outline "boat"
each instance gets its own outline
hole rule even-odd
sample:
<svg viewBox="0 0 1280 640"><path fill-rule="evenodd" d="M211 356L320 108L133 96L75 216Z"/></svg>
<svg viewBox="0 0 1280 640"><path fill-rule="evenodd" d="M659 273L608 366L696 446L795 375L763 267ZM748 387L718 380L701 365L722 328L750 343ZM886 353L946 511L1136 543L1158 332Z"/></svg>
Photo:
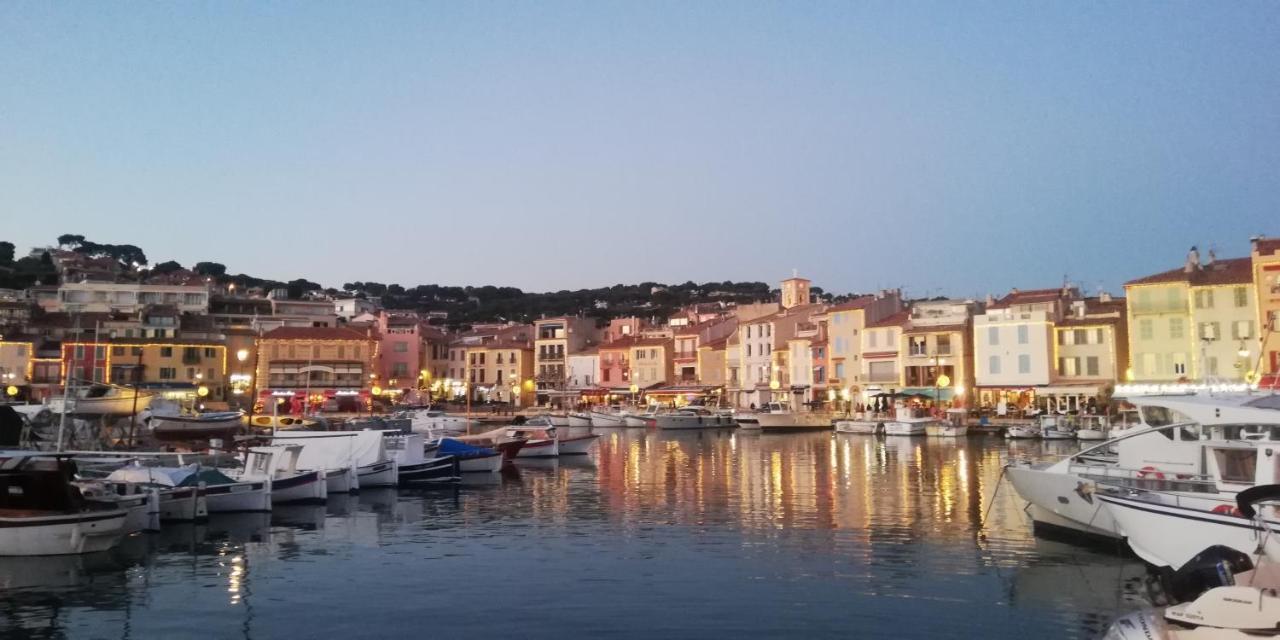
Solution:
<svg viewBox="0 0 1280 640"><path fill-rule="evenodd" d="M566 427L570 426L568 417L565 413L547 412L535 417L544 417L551 425L559 427Z"/></svg>
<svg viewBox="0 0 1280 640"><path fill-rule="evenodd" d="M393 432L382 432L385 447L390 457L397 463L397 481L400 486L426 486L456 484L462 479L457 459L451 456L429 458L425 456L425 440L420 433L400 434Z"/></svg>
<svg viewBox="0 0 1280 640"><path fill-rule="evenodd" d="M131 388L105 384L94 384L84 389L80 390L72 400L68 414L83 417L116 416L132 415L147 409L154 398L156 394Z"/></svg>
<svg viewBox="0 0 1280 640"><path fill-rule="evenodd" d="M620 411L605 411L593 410L589 412L590 418L590 426L596 428L614 428L626 426L626 415Z"/></svg>
<svg viewBox="0 0 1280 640"><path fill-rule="evenodd" d="M358 483L360 487L367 489L381 487L395 487L398 483L398 471L396 461L390 459L361 466L356 468Z"/></svg>
<svg viewBox="0 0 1280 640"><path fill-rule="evenodd" d="M1113 438L1056 462L1034 463L1015 461L1007 465L1005 473L1020 496L1030 504L1030 513L1036 527L1111 539L1121 537L1110 509L1103 509L1098 495L1113 487L1118 500L1127 500L1125 492L1173 492L1153 503L1175 502L1190 507L1218 493L1217 500L1230 500L1230 495L1256 484L1268 484L1276 480L1250 470L1271 467L1250 458L1258 450L1280 446L1280 396L1212 395L1135 396L1127 400L1138 407L1139 423L1122 431L1112 430ZM1142 508L1169 511L1160 505Z"/></svg>
<svg viewBox="0 0 1280 640"><path fill-rule="evenodd" d="M592 426L592 415L588 412L572 411L567 413L567 426L572 427L578 427L583 428Z"/></svg>
<svg viewBox="0 0 1280 640"><path fill-rule="evenodd" d="M1100 441L1108 439L1108 435L1110 430L1105 416L1093 415L1080 415L1075 417L1075 423L1074 428L1076 439L1083 441Z"/></svg>
<svg viewBox="0 0 1280 640"><path fill-rule="evenodd" d="M318 423L314 420L302 417L288 416L260 415L256 415L248 420L250 426L257 429L272 430L293 430L306 429L314 426Z"/></svg>
<svg viewBox="0 0 1280 640"><path fill-rule="evenodd" d="M858 434L872 435L876 434L883 433L884 423L876 420L864 419L845 419L841 420L837 420L834 424L835 431L839 433Z"/></svg>
<svg viewBox="0 0 1280 640"><path fill-rule="evenodd" d="M948 422L935 421L926 424L926 435L933 437L963 437L967 435L969 428L965 425L958 425Z"/></svg>
<svg viewBox="0 0 1280 640"><path fill-rule="evenodd" d="M125 495L118 494L111 484L99 479L93 480L78 480L73 483L86 501L103 505L107 508L117 508L127 510L127 515L123 531L125 535L143 531L156 531L160 529L160 508L159 491L153 490Z"/></svg>
<svg viewBox="0 0 1280 640"><path fill-rule="evenodd" d="M736 427L736 421L730 416L720 414L710 411L703 407L686 407L668 412L658 414L655 419L657 429L666 430L710 429Z"/></svg>
<svg viewBox="0 0 1280 640"><path fill-rule="evenodd" d="M1029 424L1007 426L1004 436L1007 439L1040 439L1040 432L1036 426Z"/></svg>
<svg viewBox="0 0 1280 640"><path fill-rule="evenodd" d="M1072 440L1076 439L1076 434L1070 423L1067 421L1066 416L1050 415L1046 415L1037 416L1037 427L1041 439L1048 440Z"/></svg>
<svg viewBox="0 0 1280 640"><path fill-rule="evenodd" d="M327 497L327 481L325 472L320 470L299 470L298 461L304 446L296 444L250 447L243 456L243 468L230 475L237 480L243 482L270 481L270 496L273 504L300 502L323 502Z"/></svg>
<svg viewBox="0 0 1280 640"><path fill-rule="evenodd" d="M332 494L342 494L355 492L359 490L358 477L355 467L348 466L332 469L323 469L326 482L326 496Z"/></svg>
<svg viewBox="0 0 1280 640"><path fill-rule="evenodd" d="M297 464L301 469L316 469L326 471L327 493L346 493L370 486L393 486L399 481L395 472L387 468L386 462L392 462L385 445L382 431L369 429L356 431L292 432L274 434L272 444L295 444L302 445ZM364 484L366 475L374 484Z"/></svg>
<svg viewBox="0 0 1280 640"><path fill-rule="evenodd" d="M412 432L424 434L429 438L435 438L458 435L467 433L474 422L466 417L450 415L441 410L429 408L412 412L410 416L410 428Z"/></svg>
<svg viewBox="0 0 1280 640"><path fill-rule="evenodd" d="M53 457L35 452L4 453L0 460L0 556L46 556L91 553L105 551L115 546L124 536L128 510L114 506L86 501L71 483L74 476L74 464L64 457Z"/></svg>
<svg viewBox="0 0 1280 640"><path fill-rule="evenodd" d="M535 421L530 421L522 425L513 425L507 428L507 438L525 440L525 444L519 453L519 457L549 457L569 455L586 455L599 438L598 434L562 437L556 427L545 424L539 424Z"/></svg>
<svg viewBox="0 0 1280 640"><path fill-rule="evenodd" d="M761 429L757 413L753 412L737 412L733 415L739 429L748 430L757 430Z"/></svg>
<svg viewBox="0 0 1280 640"><path fill-rule="evenodd" d="M135 460L109 473L104 479L118 495L144 495L150 492L158 493L159 500L159 517L160 521L192 522L206 519L209 512L204 488L197 483L182 484L183 479L195 472L196 466L179 468L152 466L145 466Z"/></svg>
<svg viewBox="0 0 1280 640"><path fill-rule="evenodd" d="M938 421L927 417L899 417L892 420L888 420L884 422L884 434L888 436L914 436L927 434L928 430L931 426L935 427L939 425Z"/></svg>
<svg viewBox="0 0 1280 640"><path fill-rule="evenodd" d="M243 411L230 411L185 415L164 415L152 412L144 418L144 422L151 430L152 434L157 440L168 441L223 439L231 440L239 432L242 426Z"/></svg>
<svg viewBox="0 0 1280 640"><path fill-rule="evenodd" d="M440 456L452 456L457 459L460 473L499 473L504 463L504 455L499 451L492 448L474 446L452 438L442 438L433 448L429 444L425 452Z"/></svg>
<svg viewBox="0 0 1280 640"><path fill-rule="evenodd" d="M757 413L757 419L761 429L768 431L790 431L832 429L833 425L832 415L826 412L818 411L792 411L780 403L769 403L764 410Z"/></svg>
<svg viewBox="0 0 1280 640"><path fill-rule="evenodd" d="M656 427L656 413L626 413L624 417L625 426L632 428L649 428Z"/></svg>

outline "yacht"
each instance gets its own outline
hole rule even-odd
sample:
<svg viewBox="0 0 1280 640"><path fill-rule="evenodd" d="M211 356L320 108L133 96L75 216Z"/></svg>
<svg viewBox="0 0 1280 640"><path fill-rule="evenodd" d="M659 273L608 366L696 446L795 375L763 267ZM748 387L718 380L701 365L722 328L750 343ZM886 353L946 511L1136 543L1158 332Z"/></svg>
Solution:
<svg viewBox="0 0 1280 640"><path fill-rule="evenodd" d="M610 408L590 411L590 426L597 428L613 428L626 426L626 414L622 412L619 408Z"/></svg>
<svg viewBox="0 0 1280 640"><path fill-rule="evenodd" d="M941 425L938 421L930 417L898 417L884 422L884 434L891 436L907 436L926 435L931 427L936 428Z"/></svg>
<svg viewBox="0 0 1280 640"><path fill-rule="evenodd" d="M1036 526L1116 539L1122 535L1113 517L1128 491L1158 497L1161 502L1171 501L1192 504L1214 492L1224 501L1242 488L1268 479L1249 475L1251 454L1280 446L1280 396L1236 394L1134 396L1126 399L1137 408L1140 423L1117 436L1059 461L1035 464L1015 461L1005 471L1019 495L1030 503L1030 513ZM1103 510L1099 493L1117 497L1117 508ZM1106 453L1113 449L1117 452L1113 459Z"/></svg>
<svg viewBox="0 0 1280 640"><path fill-rule="evenodd" d="M656 428L664 430L681 430L726 428L736 426L736 421L730 416L714 412L702 407L690 406L656 415Z"/></svg>
<svg viewBox="0 0 1280 640"><path fill-rule="evenodd" d="M777 431L791 431L829 429L833 428L833 417L830 413L823 411L793 411L781 403L768 403L764 410L757 413L757 419L762 430Z"/></svg>
<svg viewBox="0 0 1280 640"><path fill-rule="evenodd" d="M1069 423L1066 416L1046 414L1037 417L1037 423L1036 428L1039 433L1040 438L1046 440L1071 440L1076 439L1076 435L1075 431Z"/></svg>

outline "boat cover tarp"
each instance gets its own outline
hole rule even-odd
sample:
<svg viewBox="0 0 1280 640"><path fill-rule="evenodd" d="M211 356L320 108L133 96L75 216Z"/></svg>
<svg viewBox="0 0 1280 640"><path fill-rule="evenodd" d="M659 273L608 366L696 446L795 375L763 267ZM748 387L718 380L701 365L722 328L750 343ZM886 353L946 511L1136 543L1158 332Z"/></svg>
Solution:
<svg viewBox="0 0 1280 640"><path fill-rule="evenodd" d="M417 433L404 435L389 435L385 436L386 449L390 458L395 459L400 466L419 464L425 461L424 448L425 442L423 436Z"/></svg>
<svg viewBox="0 0 1280 640"><path fill-rule="evenodd" d="M216 469L205 467L196 472L193 472L181 481L178 486L195 486L202 482L208 485L219 485L235 483L237 481L229 477Z"/></svg>
<svg viewBox="0 0 1280 640"><path fill-rule="evenodd" d="M303 445L297 464L299 469L312 469L335 470L354 466L356 467L374 464L388 459L381 430L358 431L302 432L278 433L273 438L273 444L298 444Z"/></svg>
<svg viewBox="0 0 1280 640"><path fill-rule="evenodd" d="M441 438L437 451L437 455L453 455L462 458L484 456L488 456L494 453L493 449L474 446L451 438Z"/></svg>
<svg viewBox="0 0 1280 640"><path fill-rule="evenodd" d="M189 477L196 474L198 468L195 464L182 467L149 467L136 464L130 464L114 471L106 477L106 481L113 482L151 484L174 487L175 486L186 486L185 480ZM227 478L226 482L234 482Z"/></svg>

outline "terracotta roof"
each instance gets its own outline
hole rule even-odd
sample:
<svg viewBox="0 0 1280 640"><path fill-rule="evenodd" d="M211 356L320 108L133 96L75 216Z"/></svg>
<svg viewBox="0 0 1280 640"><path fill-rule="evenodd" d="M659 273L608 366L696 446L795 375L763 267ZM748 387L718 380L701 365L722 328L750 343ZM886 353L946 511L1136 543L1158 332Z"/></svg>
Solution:
<svg viewBox="0 0 1280 640"><path fill-rule="evenodd" d="M280 327L264 334L261 339L278 340L354 340L366 341L373 339L363 333L345 327Z"/></svg>
<svg viewBox="0 0 1280 640"><path fill-rule="evenodd" d="M1033 304L1053 301L1062 297L1062 288L1054 288L1053 289L1021 290L1012 291L1007 295L997 300L987 307L989 309L1000 309L1019 304Z"/></svg>
<svg viewBox="0 0 1280 640"><path fill-rule="evenodd" d="M1244 284L1252 282L1252 273L1251 258L1233 258L1229 259L1219 259L1188 273L1184 267L1180 267L1127 282L1124 286L1184 282L1192 286L1207 286L1237 284Z"/></svg>
<svg viewBox="0 0 1280 640"><path fill-rule="evenodd" d="M852 300L835 305L827 308L827 312L835 312L861 309L867 307L877 299L873 296L868 295L866 296L861 296Z"/></svg>
<svg viewBox="0 0 1280 640"><path fill-rule="evenodd" d="M909 322L910 318L910 310L904 310L888 316L876 322L867 324L867 328L887 327L898 326L903 326Z"/></svg>
<svg viewBox="0 0 1280 640"><path fill-rule="evenodd" d="M671 346L671 341L667 338L642 338L634 341L631 346L635 347L656 346Z"/></svg>
<svg viewBox="0 0 1280 640"><path fill-rule="evenodd" d="M636 339L631 337L624 337L613 341L600 344L597 351L605 351L626 350L635 344Z"/></svg>
<svg viewBox="0 0 1280 640"><path fill-rule="evenodd" d="M1069 316L1055 323L1057 327L1069 327L1104 324L1118 324L1124 320L1124 316L1087 316L1082 318L1073 316Z"/></svg>

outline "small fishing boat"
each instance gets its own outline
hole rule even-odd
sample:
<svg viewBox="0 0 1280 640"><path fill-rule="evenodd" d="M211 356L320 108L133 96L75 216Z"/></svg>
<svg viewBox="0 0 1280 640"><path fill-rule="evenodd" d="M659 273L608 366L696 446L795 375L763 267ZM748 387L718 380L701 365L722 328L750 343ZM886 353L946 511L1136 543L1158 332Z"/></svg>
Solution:
<svg viewBox="0 0 1280 640"><path fill-rule="evenodd" d="M451 456L428 458L424 455L425 441L422 435L417 433L401 434L390 432L383 432L384 443L386 450L397 466L397 483L402 486L426 486L456 483L460 481L460 472L458 461Z"/></svg>
<svg viewBox="0 0 1280 640"><path fill-rule="evenodd" d="M475 422L463 416L450 415L440 409L429 409L414 411L410 416L411 431L423 434L430 438L435 438L465 434Z"/></svg>
<svg viewBox="0 0 1280 640"><path fill-rule="evenodd" d="M1041 439L1048 440L1072 440L1076 439L1076 434L1074 430L1067 421L1065 416L1047 415L1042 415L1038 417L1038 429Z"/></svg>
<svg viewBox="0 0 1280 640"><path fill-rule="evenodd" d="M166 441L204 440L211 439L232 439L241 430L244 411L229 411L188 415L164 415L153 413L143 419L157 440Z"/></svg>
<svg viewBox="0 0 1280 640"><path fill-rule="evenodd" d="M1104 416L1088 415L1078 416L1078 423L1075 429L1075 435L1078 440L1085 441L1100 441L1108 439L1109 426Z"/></svg>
<svg viewBox="0 0 1280 640"><path fill-rule="evenodd" d="M459 470L464 473L496 473L500 471L504 463L504 457L501 452L491 448L474 446L451 438L443 438L433 447L429 444L425 453L432 455L441 456L454 456L458 461Z"/></svg>
<svg viewBox="0 0 1280 640"><path fill-rule="evenodd" d="M341 494L354 492L359 490L358 476L355 468L349 466L332 469L325 469L326 491L327 494Z"/></svg>
<svg viewBox="0 0 1280 640"><path fill-rule="evenodd" d="M398 468L395 460L384 460L379 462L361 466L356 468L358 483L361 488L392 487L398 485Z"/></svg>
<svg viewBox="0 0 1280 640"><path fill-rule="evenodd" d="M588 412L572 411L567 414L568 427L592 427L592 415Z"/></svg>
<svg viewBox="0 0 1280 640"><path fill-rule="evenodd" d="M324 471L311 470L303 471L298 469L298 459L303 447L295 444L250 447L243 456L243 468L230 475L240 482L269 481L271 501L275 504L298 502L323 502L327 497L327 479Z"/></svg>
<svg viewBox="0 0 1280 640"><path fill-rule="evenodd" d="M872 435L876 434L883 433L884 423L875 420L861 419L848 419L846 420L839 420L834 423L836 433L842 433Z"/></svg>
<svg viewBox="0 0 1280 640"><path fill-rule="evenodd" d="M534 417L545 418L551 425L559 427L569 427L569 417L564 413L556 412L545 412Z"/></svg>
<svg viewBox="0 0 1280 640"><path fill-rule="evenodd" d="M1028 423L1023 425L1013 425L1006 428L1004 436L1007 439L1038 439L1040 435L1038 428Z"/></svg>
<svg viewBox="0 0 1280 640"><path fill-rule="evenodd" d="M118 495L144 495L151 492L157 493L159 498L159 517L160 521L191 522L205 520L208 515L208 503L204 488L196 484L182 485L181 481L193 473L195 468L177 468L145 466L135 460L113 471L103 479Z"/></svg>
<svg viewBox="0 0 1280 640"><path fill-rule="evenodd" d="M591 422L590 426L597 428L617 428L626 426L626 415L620 411L614 410L605 411L603 410L594 410L589 412Z"/></svg>
<svg viewBox="0 0 1280 640"><path fill-rule="evenodd" d="M656 427L656 413L641 413L629 412L624 415L625 426L631 428L649 428Z"/></svg>
<svg viewBox="0 0 1280 640"><path fill-rule="evenodd" d="M114 506L86 501L72 484L74 464L62 457L52 457L34 452L5 453L0 460L0 556L40 556L77 554L104 551L116 545L124 535L128 510Z"/></svg>
<svg viewBox="0 0 1280 640"><path fill-rule="evenodd" d="M828 429L833 428L833 415L824 411L793 411L779 403L769 403L764 410L757 414L757 419L762 430L771 431L794 431Z"/></svg>
<svg viewBox="0 0 1280 640"><path fill-rule="evenodd" d="M156 395L152 393L131 388L104 384L94 384L80 391L71 399L69 415L87 417L132 415L149 407Z"/></svg>
<svg viewBox="0 0 1280 640"><path fill-rule="evenodd" d="M524 446L519 453L519 457L551 457L567 455L585 455L599 438L599 434L589 434L578 436L560 437L556 428L552 426L530 421L522 425L513 425L507 429L507 438L526 440Z"/></svg>
<svg viewBox="0 0 1280 640"><path fill-rule="evenodd" d="M125 535L143 531L156 531L160 529L160 506L159 491L152 490L125 495L118 494L110 483L99 480L78 480L73 483L80 491L86 501L103 505L107 508L120 508L128 512L123 531Z"/></svg>

